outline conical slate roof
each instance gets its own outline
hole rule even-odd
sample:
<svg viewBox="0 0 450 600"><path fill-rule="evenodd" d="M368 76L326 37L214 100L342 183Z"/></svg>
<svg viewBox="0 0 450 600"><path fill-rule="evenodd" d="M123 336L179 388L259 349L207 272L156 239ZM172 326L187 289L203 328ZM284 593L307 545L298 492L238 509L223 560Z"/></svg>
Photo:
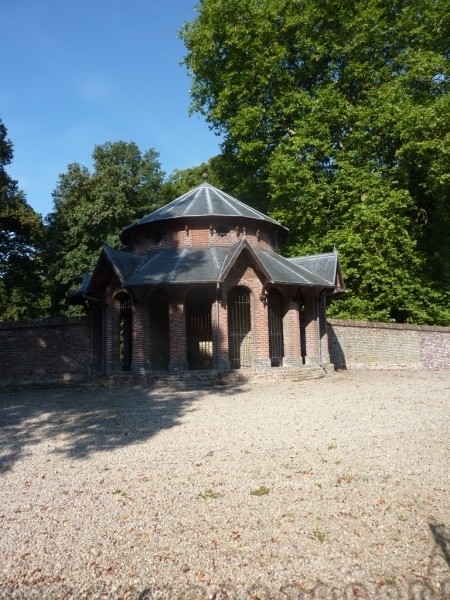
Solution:
<svg viewBox="0 0 450 600"><path fill-rule="evenodd" d="M175 219L212 216L210 217L235 217L267 222L279 227L285 238L288 234L288 230L278 222L271 218L243 203L230 195L215 187L205 181L197 187L125 228L122 232L122 239L132 229L146 224Z"/></svg>

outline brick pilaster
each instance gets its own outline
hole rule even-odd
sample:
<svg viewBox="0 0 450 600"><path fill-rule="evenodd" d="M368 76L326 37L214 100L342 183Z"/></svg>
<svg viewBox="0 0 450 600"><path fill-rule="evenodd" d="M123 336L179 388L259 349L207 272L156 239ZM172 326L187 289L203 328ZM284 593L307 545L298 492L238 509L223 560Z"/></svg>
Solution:
<svg viewBox="0 0 450 600"><path fill-rule="evenodd" d="M169 371L184 371L188 369L186 342L186 329L184 305L183 301L179 297L175 297L169 299L169 324L170 346L170 352Z"/></svg>
<svg viewBox="0 0 450 600"><path fill-rule="evenodd" d="M289 295L287 302L287 310L284 316L283 321L284 349L285 355L283 361L283 367L301 367L302 365L301 345L300 336L300 319L298 299Z"/></svg>
<svg viewBox="0 0 450 600"><path fill-rule="evenodd" d="M219 344L219 348L217 348L216 314L216 303L213 304L213 321L215 333L214 345L215 349L215 359L214 368L218 368L219 372L226 372L230 370L230 365L228 339L228 308L226 300L219 299L218 308ZM219 353L219 365L217 365L217 350Z"/></svg>
<svg viewBox="0 0 450 600"><path fill-rule="evenodd" d="M132 362L131 369L134 374L145 374L145 329L144 324L145 316L144 312L145 308L141 302L133 302L132 309Z"/></svg>
<svg viewBox="0 0 450 600"><path fill-rule="evenodd" d="M262 286L257 294L251 294L252 308L253 342L252 355L252 368L259 369L267 369L271 368L269 344L268 306L260 298L262 291Z"/></svg>
<svg viewBox="0 0 450 600"><path fill-rule="evenodd" d="M304 312L304 336L306 349L305 364L317 364L319 360L318 333L317 324L317 301L313 291L309 290L305 290L303 294L305 303Z"/></svg>

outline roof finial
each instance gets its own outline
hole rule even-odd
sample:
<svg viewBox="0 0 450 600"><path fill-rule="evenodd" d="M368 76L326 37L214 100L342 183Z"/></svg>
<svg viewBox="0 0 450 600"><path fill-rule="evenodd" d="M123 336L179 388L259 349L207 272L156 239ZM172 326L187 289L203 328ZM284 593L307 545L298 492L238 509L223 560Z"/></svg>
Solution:
<svg viewBox="0 0 450 600"><path fill-rule="evenodd" d="M206 182L208 178L208 173L204 172L202 175L202 180L203 178L204 182Z"/></svg>

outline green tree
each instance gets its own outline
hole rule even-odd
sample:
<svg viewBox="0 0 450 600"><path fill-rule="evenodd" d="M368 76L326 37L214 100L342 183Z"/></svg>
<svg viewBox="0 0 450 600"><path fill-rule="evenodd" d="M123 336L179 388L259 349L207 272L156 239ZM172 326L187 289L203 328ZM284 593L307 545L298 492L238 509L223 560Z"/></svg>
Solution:
<svg viewBox="0 0 450 600"><path fill-rule="evenodd" d="M38 317L42 316L44 300L41 255L44 236L44 229L41 217L27 203L24 193L18 189L18 182L12 179L6 171L6 166L12 162L13 156L13 145L7 137L7 131L5 125L0 120L0 320L13 320Z"/></svg>
<svg viewBox="0 0 450 600"><path fill-rule="evenodd" d="M172 172L167 178L163 185L162 192L165 203L169 202L198 186L204 181L204 175L209 183L231 193L234 188L234 178L233 180L234 171L225 164L225 160L223 156L219 155L197 166L181 170L177 169Z"/></svg>
<svg viewBox="0 0 450 600"><path fill-rule="evenodd" d="M251 205L257 207L263 211L267 209L267 193L263 193L263 186L251 172L246 172L232 154L220 154L197 166L182 170L175 170L168 177L163 185L162 194L165 204L178 197L202 183L204 174L206 174L208 183L213 185Z"/></svg>
<svg viewBox="0 0 450 600"><path fill-rule="evenodd" d="M79 286L84 273L92 271L98 258L102 245L108 244L116 248L121 248L119 236L123 228L158 207L164 202L160 195L164 174L161 170L157 153L152 149L142 154L134 142L119 141L96 146L93 153L94 169L92 174L87 168L76 163L70 164L66 173L60 175L58 184L53 194L54 210L47 218L47 254L49 291L52 301L53 314L65 313L74 314L78 309L66 305L67 294Z"/></svg>
<svg viewBox="0 0 450 600"><path fill-rule="evenodd" d="M200 0L198 17L180 31L187 49L185 62L192 77L192 110L200 112L224 138L223 151L256 186L270 200L266 210L292 231L286 254L326 251L338 246L349 291L347 299L332 306L332 314L355 318L449 324L450 248L450 213L448 201L450 189L450 70L449 65L450 13L444 0L373 0L342 2L334 0Z"/></svg>

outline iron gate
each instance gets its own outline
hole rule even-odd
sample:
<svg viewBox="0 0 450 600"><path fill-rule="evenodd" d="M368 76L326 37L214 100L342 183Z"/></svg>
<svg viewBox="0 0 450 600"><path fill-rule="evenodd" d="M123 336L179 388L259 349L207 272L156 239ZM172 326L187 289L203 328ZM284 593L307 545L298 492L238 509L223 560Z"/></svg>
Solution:
<svg viewBox="0 0 450 600"><path fill-rule="evenodd" d="M208 294L202 289L196 288L189 293L186 302L186 329L188 369L211 369L213 366L213 338L211 312L212 310L212 301Z"/></svg>
<svg viewBox="0 0 450 600"><path fill-rule="evenodd" d="M250 299L248 292L242 289L238 289L230 294L228 318L229 346L229 355L231 368L247 368L251 366L251 355L252 337L251 322Z"/></svg>
<svg viewBox="0 0 450 600"><path fill-rule="evenodd" d="M268 315L269 337L269 351L272 368L282 366L284 354L283 318L283 313L282 300L279 293L275 290L270 290L268 298Z"/></svg>
<svg viewBox="0 0 450 600"><path fill-rule="evenodd" d="M122 370L130 370L132 361L132 304L131 300L127 294L122 294L119 299L120 303L119 330L119 352Z"/></svg>

